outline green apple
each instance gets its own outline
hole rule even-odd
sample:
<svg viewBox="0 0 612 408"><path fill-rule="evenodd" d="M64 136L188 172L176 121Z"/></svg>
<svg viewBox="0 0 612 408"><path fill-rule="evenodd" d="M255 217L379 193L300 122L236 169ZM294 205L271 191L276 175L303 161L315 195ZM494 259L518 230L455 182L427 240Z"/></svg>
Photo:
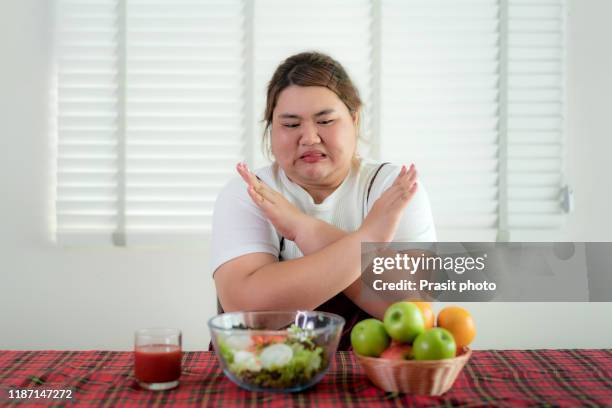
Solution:
<svg viewBox="0 0 612 408"><path fill-rule="evenodd" d="M425 323L422 312L415 304L407 302L397 302L388 307L384 315L384 327L391 338L402 343L411 343L417 336L425 331Z"/></svg>
<svg viewBox="0 0 612 408"><path fill-rule="evenodd" d="M413 353L416 360L440 360L454 357L456 352L456 344L452 334L448 330L441 328L432 328L421 334L415 339L413 346Z"/></svg>
<svg viewBox="0 0 612 408"><path fill-rule="evenodd" d="M357 354L365 356L377 357L388 347L390 340L388 335L382 322L376 319L370 318L361 321L354 326L351 332L351 343L354 350Z"/></svg>

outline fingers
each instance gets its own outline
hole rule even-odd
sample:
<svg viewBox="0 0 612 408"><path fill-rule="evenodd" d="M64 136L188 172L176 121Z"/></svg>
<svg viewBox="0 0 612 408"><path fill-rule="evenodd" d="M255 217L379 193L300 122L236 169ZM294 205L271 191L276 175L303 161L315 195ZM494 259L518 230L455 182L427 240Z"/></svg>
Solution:
<svg viewBox="0 0 612 408"><path fill-rule="evenodd" d="M243 162L237 164L236 168L238 172L246 183L250 185L255 187L259 182L257 178L253 173L249 171L248 166Z"/></svg>
<svg viewBox="0 0 612 408"><path fill-rule="evenodd" d="M264 200L264 198L259 194L255 191L253 187L249 185L247 189L247 191L252 200L258 205L259 205L263 204Z"/></svg>
<svg viewBox="0 0 612 408"><path fill-rule="evenodd" d="M406 191L404 191L401 197L402 199L403 200L407 202L408 201L413 197L416 192L418 188L418 182L415 181L410 188Z"/></svg>
<svg viewBox="0 0 612 408"><path fill-rule="evenodd" d="M414 182L409 188L405 189L400 189L394 196L390 201L392 206L400 205L403 209L410 201L416 192L418 188L418 183Z"/></svg>
<svg viewBox="0 0 612 408"><path fill-rule="evenodd" d="M269 188L265 183L258 179L256 175L248 169L248 166L243 162L237 164L236 168L238 172L249 187L252 187L255 192L264 199L271 202L275 202L275 192Z"/></svg>
<svg viewBox="0 0 612 408"><path fill-rule="evenodd" d="M412 171L407 174L407 179L405 184L409 186L411 186L415 183L417 179L418 173L416 169L413 164Z"/></svg>
<svg viewBox="0 0 612 408"><path fill-rule="evenodd" d="M261 194L257 193L253 187L249 186L247 189L249 195L253 201L264 213L269 219L271 211L273 213L275 208L274 204L264 198Z"/></svg>
<svg viewBox="0 0 612 408"><path fill-rule="evenodd" d="M248 185L247 189L250 196L255 203L263 209L264 209L263 203L274 204L278 201L278 193L268 187L265 183L258 179L256 175L248 169L247 163L238 163L236 167L237 170L243 179Z"/></svg>
<svg viewBox="0 0 612 408"><path fill-rule="evenodd" d="M398 205L404 206L409 202L416 192L418 188L417 178L418 174L413 164L408 171L404 165L396 180L389 190L389 204L393 206Z"/></svg>
<svg viewBox="0 0 612 408"><path fill-rule="evenodd" d="M398 185L402 184L407 185L411 185L414 180L416 179L417 173L416 167L412 163L408 170L404 164L392 185Z"/></svg>
<svg viewBox="0 0 612 408"><path fill-rule="evenodd" d="M410 190L417 179L418 173L413 163L408 170L405 165L403 165L396 179L390 188L391 189L396 190L396 189L402 192L406 192Z"/></svg>
<svg viewBox="0 0 612 408"><path fill-rule="evenodd" d="M392 185L396 185L400 183L403 177L407 172L406 166L404 165L402 165L400 172L394 181Z"/></svg>
<svg viewBox="0 0 612 408"><path fill-rule="evenodd" d="M400 180L399 184L402 188L403 191L406 192L410 190L416 182L416 181L418 174L416 169L413 164L412 164L409 171L408 171L404 174Z"/></svg>

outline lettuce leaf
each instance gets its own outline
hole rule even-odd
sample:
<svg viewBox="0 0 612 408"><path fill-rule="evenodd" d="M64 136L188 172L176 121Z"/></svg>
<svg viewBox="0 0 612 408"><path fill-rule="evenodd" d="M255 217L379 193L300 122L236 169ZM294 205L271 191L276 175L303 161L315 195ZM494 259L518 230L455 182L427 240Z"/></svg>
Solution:
<svg viewBox="0 0 612 408"><path fill-rule="evenodd" d="M309 382L314 376L326 368L327 363L325 354L322 347L316 347L313 349L306 348L301 343L294 343L290 345L294 352L292 359L285 365L268 369L262 369L258 371L252 371L234 364L230 365L230 370L244 382L266 388L288 388Z"/></svg>

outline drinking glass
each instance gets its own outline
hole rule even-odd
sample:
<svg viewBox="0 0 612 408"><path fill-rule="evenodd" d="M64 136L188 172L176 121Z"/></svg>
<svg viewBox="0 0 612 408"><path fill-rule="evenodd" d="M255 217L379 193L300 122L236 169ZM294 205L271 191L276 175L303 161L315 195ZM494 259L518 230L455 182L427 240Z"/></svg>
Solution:
<svg viewBox="0 0 612 408"><path fill-rule="evenodd" d="M134 363L134 370L135 376L140 386L146 389L157 391L172 389L178 386L181 373L182 347L182 335L180 329L158 328L153 328L149 329L140 329L135 332L134 354L135 358Z"/></svg>

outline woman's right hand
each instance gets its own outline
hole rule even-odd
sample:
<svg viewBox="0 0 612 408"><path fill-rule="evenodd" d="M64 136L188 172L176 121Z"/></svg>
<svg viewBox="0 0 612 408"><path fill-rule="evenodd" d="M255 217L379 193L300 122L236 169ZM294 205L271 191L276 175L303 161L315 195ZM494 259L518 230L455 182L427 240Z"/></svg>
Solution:
<svg viewBox="0 0 612 408"><path fill-rule="evenodd" d="M295 206L286 199L283 195L272 189L259 179L250 171L245 163L239 163L236 167L237 171L248 185L248 193L253 202L258 206L280 234L288 240L295 241L298 230L302 227L310 220L309 216L303 213Z"/></svg>
<svg viewBox="0 0 612 408"><path fill-rule="evenodd" d="M417 180L417 170L412 164L408 171L404 165L399 174L394 182L376 201L366 217L358 231L362 234L364 242L389 242L393 239L403 212L407 205L414 195L418 187Z"/></svg>

